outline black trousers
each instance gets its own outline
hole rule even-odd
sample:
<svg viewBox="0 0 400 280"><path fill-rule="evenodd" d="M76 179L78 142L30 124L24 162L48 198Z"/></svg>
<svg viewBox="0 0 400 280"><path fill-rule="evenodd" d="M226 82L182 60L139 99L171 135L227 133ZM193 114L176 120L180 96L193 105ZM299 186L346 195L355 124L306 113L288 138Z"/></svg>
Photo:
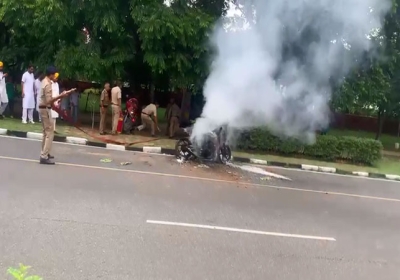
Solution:
<svg viewBox="0 0 400 280"><path fill-rule="evenodd" d="M8 105L6 111L9 116L13 116L14 114L14 108L15 100L13 99L9 99Z"/></svg>

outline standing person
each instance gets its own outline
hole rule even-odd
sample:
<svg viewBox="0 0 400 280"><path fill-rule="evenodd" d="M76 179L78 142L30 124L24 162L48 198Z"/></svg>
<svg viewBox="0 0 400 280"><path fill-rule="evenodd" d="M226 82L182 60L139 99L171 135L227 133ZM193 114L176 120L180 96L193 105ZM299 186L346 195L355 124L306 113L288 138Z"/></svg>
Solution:
<svg viewBox="0 0 400 280"><path fill-rule="evenodd" d="M34 80L35 82L33 71L34 73L34 69L33 65L29 65L28 70L24 73L22 77L21 86L23 102L22 123L26 124L28 118L30 123L34 124L33 117L33 111L35 107L35 99Z"/></svg>
<svg viewBox="0 0 400 280"><path fill-rule="evenodd" d="M4 118L3 114L7 106L9 100L8 99L6 88L6 82L5 80L8 75L6 75L8 74L3 72L3 66L4 66L3 62L0 61L0 105L0 119L2 119Z"/></svg>
<svg viewBox="0 0 400 280"><path fill-rule="evenodd" d="M79 96L80 94L78 90L74 90L76 91L72 92L69 99L71 108L71 116L74 123L77 123L78 121L79 102Z"/></svg>
<svg viewBox="0 0 400 280"><path fill-rule="evenodd" d="M52 81L52 96L53 98L57 98L60 94L60 90L58 82L59 74L60 73L55 73L54 78ZM51 117L53 122L53 126L54 132L55 133L57 134L56 129L56 121L59 116L59 114L55 111L52 108L51 113ZM60 100L58 100L53 104L57 107L58 107Z"/></svg>
<svg viewBox="0 0 400 280"><path fill-rule="evenodd" d="M48 67L46 71L46 76L42 81L40 98L39 103L39 111L41 116L43 129L42 148L40 158L40 164L56 164L53 160L55 158L50 154L54 135L54 131L53 122L51 119L51 107L53 103L63 98L67 97L70 92L75 89L68 91L63 92L57 97L53 98L52 87L52 82L54 79L57 72L55 67Z"/></svg>
<svg viewBox="0 0 400 280"><path fill-rule="evenodd" d="M15 85L11 76L8 76L6 80L6 88L8 99L8 109L9 117L12 118L14 117L14 107L16 88L15 90Z"/></svg>
<svg viewBox="0 0 400 280"><path fill-rule="evenodd" d="M39 106L38 108L40 101L40 97L41 83L45 76L42 72L39 72L37 75L37 79L36 79L34 84L35 88L36 104L36 111L38 112L39 122L41 122L41 117L39 111Z"/></svg>
<svg viewBox="0 0 400 280"><path fill-rule="evenodd" d="M154 137L155 135L155 129L157 126L157 130L160 132L158 125L157 110L159 106L158 102L153 103L155 104L152 103L148 105L142 110L141 115L142 125L138 126L138 130L140 131L144 129L149 126L151 127L151 136Z"/></svg>
<svg viewBox="0 0 400 280"><path fill-rule="evenodd" d="M70 116L69 112L70 106L70 98L63 98L61 101L61 109L65 115L66 115ZM66 81L63 84L65 88L70 86L70 83ZM61 119L63 119L63 116L60 116Z"/></svg>
<svg viewBox="0 0 400 280"><path fill-rule="evenodd" d="M117 128L120 114L121 110L121 95L122 97L121 88L121 83L117 82L115 88L114 86L111 90L111 97L112 117L112 133L114 136L117 132Z"/></svg>
<svg viewBox="0 0 400 280"><path fill-rule="evenodd" d="M109 103L109 94L111 87L110 88L110 83L105 83L103 91L101 92L100 101L100 124L99 129L100 135L104 135L105 134L104 130L106 123L107 112Z"/></svg>
<svg viewBox="0 0 400 280"><path fill-rule="evenodd" d="M181 113L179 106L175 103L175 99L171 98L168 106L166 112L165 112L168 124L167 127L167 132L170 138L173 138L177 129L178 129L180 125L179 120Z"/></svg>

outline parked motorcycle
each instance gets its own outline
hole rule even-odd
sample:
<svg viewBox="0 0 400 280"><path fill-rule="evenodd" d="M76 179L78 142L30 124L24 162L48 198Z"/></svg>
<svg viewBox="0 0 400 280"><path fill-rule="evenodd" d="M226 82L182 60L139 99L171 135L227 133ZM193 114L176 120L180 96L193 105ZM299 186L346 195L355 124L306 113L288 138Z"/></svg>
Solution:
<svg viewBox="0 0 400 280"><path fill-rule="evenodd" d="M139 116L138 107L138 100L135 98L130 98L126 103L126 109L123 113L123 117L122 132L126 134L132 134L135 128L138 124L138 114Z"/></svg>
<svg viewBox="0 0 400 280"><path fill-rule="evenodd" d="M184 128L185 133L186 131L187 136L178 140L175 146L175 152L177 158L181 158L185 160L190 160L199 159L203 161L218 162L223 164L227 164L231 159L232 155L230 146L226 142L226 137L223 127L209 132L204 136L203 140L199 146L196 141L192 142L190 139L192 132L192 127Z"/></svg>

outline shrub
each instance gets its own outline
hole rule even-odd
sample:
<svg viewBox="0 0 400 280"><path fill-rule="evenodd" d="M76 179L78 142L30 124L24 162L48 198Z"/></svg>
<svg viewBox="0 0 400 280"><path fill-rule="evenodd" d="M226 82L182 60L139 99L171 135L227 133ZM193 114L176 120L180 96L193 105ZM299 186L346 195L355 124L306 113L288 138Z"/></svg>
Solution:
<svg viewBox="0 0 400 280"><path fill-rule="evenodd" d="M270 152L286 156L294 155L330 161L338 161L342 160L355 163L360 163L368 165L372 165L382 157L382 142L371 139L352 137L339 137L328 135L323 135L317 136L316 144L308 145L303 143L297 139L290 138L286 139L282 139L271 134L267 131L262 129L256 129L242 134L238 141L237 147L242 150L255 151L261 151Z"/></svg>
<svg viewBox="0 0 400 280"><path fill-rule="evenodd" d="M42 280L42 278L38 276L34 275L28 276L28 271L30 267L22 264L20 264L18 268L11 268L13 267L8 268L7 273L12 276L15 280Z"/></svg>

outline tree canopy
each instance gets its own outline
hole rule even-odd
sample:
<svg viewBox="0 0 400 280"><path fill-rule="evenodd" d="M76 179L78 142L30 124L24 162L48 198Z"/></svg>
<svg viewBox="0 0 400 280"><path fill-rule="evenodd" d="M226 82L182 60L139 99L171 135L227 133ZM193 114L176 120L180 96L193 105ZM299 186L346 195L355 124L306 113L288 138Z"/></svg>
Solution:
<svg viewBox="0 0 400 280"><path fill-rule="evenodd" d="M75 79L102 81L106 79L123 79L135 85L161 82L168 87L185 86L195 83L207 74L206 59L208 50L207 37L213 24L226 10L225 1L221 0L205 1L176 0L169 2L158 0L117 0L113 1L99 0L88 1L74 0L39 0L35 1L25 0L18 1L4 0L0 4L0 50L1 58L7 66L15 71L20 71L25 68L27 63L32 63L42 68L46 65L55 64L65 76Z"/></svg>
<svg viewBox="0 0 400 280"><path fill-rule="evenodd" d="M46 65L55 64L66 78L102 82L106 79L123 79L135 87L145 84L165 89L184 87L194 84L201 84L207 76L210 51L208 44L208 37L216 20L226 13L228 7L226 0L117 0L113 1L99 0L84 1L80 0L19 0L1 0L0 5L0 59L4 61L9 71L19 73L25 69L28 63L32 63L43 69ZM378 41L380 57L366 57L364 63L340 84L334 84L336 93L332 100L332 106L336 111L400 118L400 42L398 38L400 33L400 0L393 0L393 10L386 16L383 28L377 32L373 39Z"/></svg>

